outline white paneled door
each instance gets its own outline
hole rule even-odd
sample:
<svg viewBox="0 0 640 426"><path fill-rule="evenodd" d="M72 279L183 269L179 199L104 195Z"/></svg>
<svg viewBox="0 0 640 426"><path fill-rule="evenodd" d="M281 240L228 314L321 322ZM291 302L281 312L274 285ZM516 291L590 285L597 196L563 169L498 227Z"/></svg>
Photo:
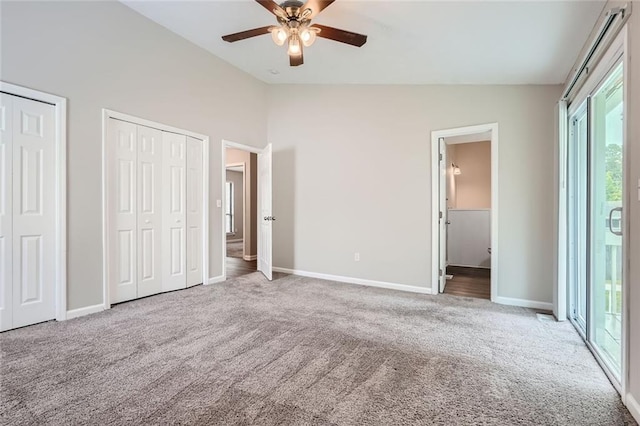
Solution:
<svg viewBox="0 0 640 426"><path fill-rule="evenodd" d="M180 289L203 283L204 267L204 193L203 189L204 147L202 140L109 117L106 137L107 171L106 187L108 203L107 207L108 265L107 279L109 288L109 303L117 303L158 293Z"/></svg>
<svg viewBox="0 0 640 426"><path fill-rule="evenodd" d="M108 131L109 144L108 149L112 150L113 161L107 176L107 183L111 209L110 214L109 256L110 260L109 277L111 287L111 303L117 303L137 298L137 194L138 190L137 181L137 125L117 120L110 120Z"/></svg>
<svg viewBox="0 0 640 426"><path fill-rule="evenodd" d="M203 141L187 136L186 145L187 154L186 161L186 245L187 272L186 283L187 287L203 283L202 261L203 251L203 162Z"/></svg>
<svg viewBox="0 0 640 426"><path fill-rule="evenodd" d="M137 161L137 239L138 243L137 266L137 297L143 297L162 292L161 265L162 243L162 201L162 131L155 129L137 125L137 150L138 154Z"/></svg>
<svg viewBox="0 0 640 426"><path fill-rule="evenodd" d="M163 270L163 290L167 291L186 288L186 210L185 206L186 178L186 136L173 133L163 132L163 186L162 190L163 216L163 245L164 245L162 266Z"/></svg>
<svg viewBox="0 0 640 426"><path fill-rule="evenodd" d="M272 224L275 219L272 214L272 145L268 144L264 150L258 154L258 201L260 212L259 222L260 236L258 250L258 270L264 274L267 279L272 280Z"/></svg>
<svg viewBox="0 0 640 426"><path fill-rule="evenodd" d="M55 196L56 192L55 149L55 109L53 105L1 93L0 110L0 278L0 331L49 320L55 318L55 248L56 229Z"/></svg>

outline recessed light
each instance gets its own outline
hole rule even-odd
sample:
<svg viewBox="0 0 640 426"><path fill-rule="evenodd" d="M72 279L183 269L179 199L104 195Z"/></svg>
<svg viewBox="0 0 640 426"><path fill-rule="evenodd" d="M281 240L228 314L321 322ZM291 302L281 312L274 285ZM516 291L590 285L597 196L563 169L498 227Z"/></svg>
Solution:
<svg viewBox="0 0 640 426"><path fill-rule="evenodd" d="M280 72L276 69L269 69L268 71L273 75L278 75Z"/></svg>

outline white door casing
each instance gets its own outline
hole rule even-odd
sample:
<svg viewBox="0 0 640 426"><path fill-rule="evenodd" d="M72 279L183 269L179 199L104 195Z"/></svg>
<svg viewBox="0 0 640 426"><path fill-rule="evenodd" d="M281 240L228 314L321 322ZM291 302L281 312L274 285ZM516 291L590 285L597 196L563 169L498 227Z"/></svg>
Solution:
<svg viewBox="0 0 640 426"><path fill-rule="evenodd" d="M170 291L186 287L186 210L185 206L186 178L186 136L167 132L163 132L163 178L162 193L163 215L163 259L162 263L163 291Z"/></svg>
<svg viewBox="0 0 640 426"><path fill-rule="evenodd" d="M272 215L272 145L268 144L261 153L258 154L258 202L260 214L258 218L260 224L259 229L258 260L258 270L262 272L268 280L272 280L272 223L275 219Z"/></svg>
<svg viewBox="0 0 640 426"><path fill-rule="evenodd" d="M186 143L186 256L187 263L186 268L187 272L186 285L188 287L203 283L202 259L203 253L203 217L202 194L203 190L202 186L203 178L203 141L189 136L187 136Z"/></svg>
<svg viewBox="0 0 640 426"><path fill-rule="evenodd" d="M12 131L12 175L13 199L12 230L13 262L12 273L13 288L12 327L19 327L55 318L56 234L56 170L55 121L55 106L18 97L13 97Z"/></svg>
<svg viewBox="0 0 640 426"><path fill-rule="evenodd" d="M439 212L440 210L439 227L439 291L443 293L446 285L447 237L447 221L448 223L447 212L446 185L448 163L446 155L446 146L444 138L439 138L438 145L439 143Z"/></svg>
<svg viewBox="0 0 640 426"><path fill-rule="evenodd" d="M206 177L208 173L208 137L113 111L103 110L103 137L104 167L103 198L105 202L103 229L106 244L103 258L105 266L104 283L104 308L109 309L111 304L187 287L187 276L191 285L203 283L208 270L208 240L206 218L208 198Z"/></svg>
<svg viewBox="0 0 640 426"><path fill-rule="evenodd" d="M111 230L109 237L109 276L111 299L111 303L117 303L137 298L138 255L137 250L137 194L138 190L137 167L137 128L134 124L110 118L108 125L108 140L112 142L108 145L113 161L107 171L107 185L109 197Z"/></svg>
<svg viewBox="0 0 640 426"><path fill-rule="evenodd" d="M12 149L13 115L13 97L5 94L0 94L0 331L12 328L13 280L12 267L13 269L12 218L13 214L12 201L13 185L12 181L13 159Z"/></svg>
<svg viewBox="0 0 640 426"><path fill-rule="evenodd" d="M138 191L137 198L137 297L143 297L162 292L162 278L160 269L162 249L162 155L162 131L155 129L137 125L137 187Z"/></svg>
<svg viewBox="0 0 640 426"><path fill-rule="evenodd" d="M440 254L441 250L440 231L441 223L439 219L441 204L440 196L441 166L439 162L440 144L440 138L469 135L490 132L491 146L491 271L491 300L498 303L512 304L518 300L498 296L498 264L499 254L498 243L499 184L498 173L499 167L498 163L499 157L499 128L498 123L490 123L486 124L431 131L431 204L432 208L431 233L431 278L430 282L432 294L440 293ZM448 166L446 160L444 166ZM444 203L446 208L446 200Z"/></svg>

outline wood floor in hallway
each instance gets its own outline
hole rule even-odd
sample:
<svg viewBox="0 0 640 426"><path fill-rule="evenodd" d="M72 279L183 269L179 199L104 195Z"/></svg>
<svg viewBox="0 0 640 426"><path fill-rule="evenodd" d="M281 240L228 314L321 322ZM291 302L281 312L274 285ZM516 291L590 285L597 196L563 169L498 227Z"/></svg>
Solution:
<svg viewBox="0 0 640 426"><path fill-rule="evenodd" d="M448 279L445 288L444 293L459 296L487 299L491 298L490 269L448 266L446 270L448 275L453 275L453 279Z"/></svg>

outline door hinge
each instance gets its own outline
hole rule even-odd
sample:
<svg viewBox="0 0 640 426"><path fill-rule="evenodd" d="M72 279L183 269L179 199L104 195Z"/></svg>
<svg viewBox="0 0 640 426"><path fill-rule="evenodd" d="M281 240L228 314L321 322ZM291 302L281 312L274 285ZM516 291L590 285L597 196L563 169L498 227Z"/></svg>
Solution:
<svg viewBox="0 0 640 426"><path fill-rule="evenodd" d="M443 270L441 269L439 269L439 276L442 276L443 274Z"/></svg>
<svg viewBox="0 0 640 426"><path fill-rule="evenodd" d="M443 159L443 154L441 153L439 153L439 161L442 161Z"/></svg>
<svg viewBox="0 0 640 426"><path fill-rule="evenodd" d="M439 218L442 219L443 217L443 213L441 210L439 213Z"/></svg>

